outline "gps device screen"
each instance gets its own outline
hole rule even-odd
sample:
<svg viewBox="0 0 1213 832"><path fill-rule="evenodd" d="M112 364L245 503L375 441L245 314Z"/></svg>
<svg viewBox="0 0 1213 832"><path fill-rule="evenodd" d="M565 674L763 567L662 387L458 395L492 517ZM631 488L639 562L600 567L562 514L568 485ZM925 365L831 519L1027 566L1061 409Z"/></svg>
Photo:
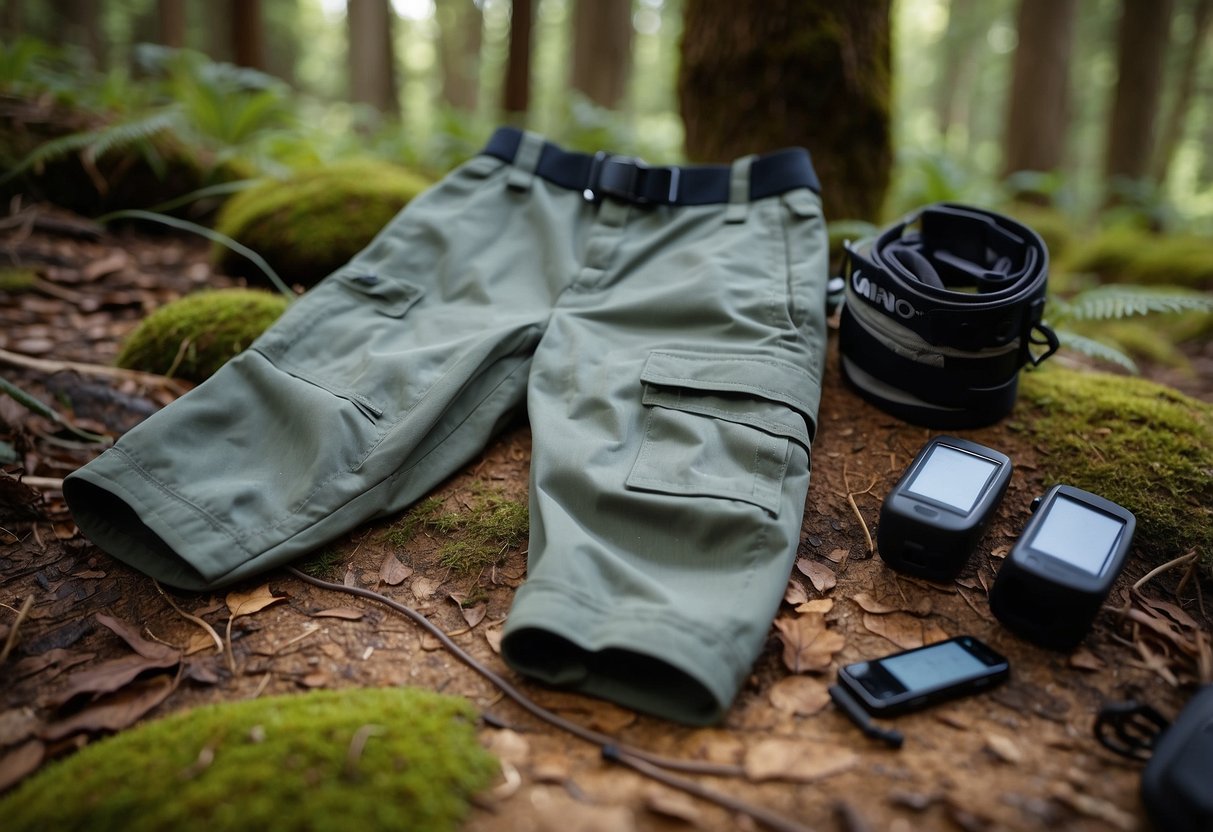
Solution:
<svg viewBox="0 0 1213 832"><path fill-rule="evenodd" d="M1054 501L1029 544L1031 548L1069 564L1093 575L1101 575L1125 525L1124 521L1071 499L1060 494Z"/></svg>
<svg viewBox="0 0 1213 832"><path fill-rule="evenodd" d="M908 690L917 690L944 685L950 685L961 680L983 673L988 666L955 641L945 641L923 649L882 659L883 667Z"/></svg>
<svg viewBox="0 0 1213 832"><path fill-rule="evenodd" d="M992 460L942 444L935 444L905 488L909 493L937 501L967 514L976 503L991 475L998 466Z"/></svg>

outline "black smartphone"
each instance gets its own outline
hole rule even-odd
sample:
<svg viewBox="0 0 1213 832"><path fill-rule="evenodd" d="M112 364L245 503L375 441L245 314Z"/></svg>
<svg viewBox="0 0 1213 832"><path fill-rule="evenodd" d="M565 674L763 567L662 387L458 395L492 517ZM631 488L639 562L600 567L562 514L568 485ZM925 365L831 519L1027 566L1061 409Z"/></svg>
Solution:
<svg viewBox="0 0 1213 832"><path fill-rule="evenodd" d="M874 715L894 715L922 708L934 703L991 687L1005 680L1009 674L1009 663L1004 657L973 636L960 636L948 640L894 654L879 659L854 663L840 668L838 676L839 682L865 710Z"/></svg>

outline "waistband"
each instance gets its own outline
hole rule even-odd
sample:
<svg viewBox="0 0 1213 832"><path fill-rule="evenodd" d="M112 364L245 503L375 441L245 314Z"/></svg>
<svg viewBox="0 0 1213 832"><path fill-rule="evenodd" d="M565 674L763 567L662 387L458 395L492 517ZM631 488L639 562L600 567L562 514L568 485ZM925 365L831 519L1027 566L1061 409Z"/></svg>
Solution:
<svg viewBox="0 0 1213 832"><path fill-rule="evenodd" d="M534 174L560 187L584 192L589 200L609 196L636 204L701 205L730 202L731 165L651 166L639 158L600 152L593 154L567 151L550 142L544 142L534 170ZM807 149L788 148L754 157L749 174L749 201L757 200L804 187L820 194L820 185ZM524 131L512 127L497 128L482 153L508 162L514 162Z"/></svg>

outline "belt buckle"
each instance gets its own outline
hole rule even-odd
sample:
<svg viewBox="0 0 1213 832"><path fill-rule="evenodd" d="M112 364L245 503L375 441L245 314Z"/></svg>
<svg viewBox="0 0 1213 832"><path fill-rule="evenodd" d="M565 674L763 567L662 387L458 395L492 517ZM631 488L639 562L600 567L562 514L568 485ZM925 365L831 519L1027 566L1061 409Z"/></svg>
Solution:
<svg viewBox="0 0 1213 832"><path fill-rule="evenodd" d="M660 200L672 205L677 198L680 174L679 168L651 166L638 157L613 155L600 151L593 156L588 184L583 194L588 201L596 202L604 195L634 204L646 205ZM669 184L665 189L664 200L652 198L649 186L653 176L669 176Z"/></svg>

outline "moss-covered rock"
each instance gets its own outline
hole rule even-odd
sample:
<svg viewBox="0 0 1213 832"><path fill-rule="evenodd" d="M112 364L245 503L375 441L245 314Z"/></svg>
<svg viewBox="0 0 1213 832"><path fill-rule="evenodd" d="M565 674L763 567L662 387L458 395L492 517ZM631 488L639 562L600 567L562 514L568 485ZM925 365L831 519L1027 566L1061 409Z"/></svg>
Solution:
<svg viewBox="0 0 1213 832"><path fill-rule="evenodd" d="M52 764L0 800L0 815L8 832L60 829L135 832L205 832L229 829L334 830L434 832L455 829L468 808L468 797L489 785L497 770L496 760L476 742L473 707L465 700L410 688L319 692L210 706L164 718L91 745L66 759Z"/></svg>
<svg viewBox="0 0 1213 832"><path fill-rule="evenodd" d="M286 281L309 287L339 267L369 243L372 238L407 203L430 184L427 180L406 169L379 161L365 160L348 162L298 174L291 179L267 181L228 200L218 217L216 229L259 253ZM226 273L244 276L252 280L265 280L243 257L221 246L214 247L215 266Z"/></svg>
<svg viewBox="0 0 1213 832"><path fill-rule="evenodd" d="M115 362L121 367L177 377L196 382L204 381L230 359L245 349L282 314L290 301L280 294L250 289L224 289L195 293L168 304L149 315L125 341Z"/></svg>
<svg viewBox="0 0 1213 832"><path fill-rule="evenodd" d="M1173 285L1201 289L1213 289L1213 240L1193 235L1158 235L1131 228L1118 227L1109 229L1082 243L1075 245L1063 264L1067 270L1097 274L1102 280L1147 285Z"/></svg>
<svg viewBox="0 0 1213 832"><path fill-rule="evenodd" d="M1036 439L1035 445L1048 454L1047 465L1051 481L1067 483L1099 494L1132 510L1138 521L1135 551L1148 560L1162 562L1197 547L1213 571L1213 553L1208 546L1213 537L1213 407L1145 379L1051 367L1024 375L1016 418Z"/></svg>

